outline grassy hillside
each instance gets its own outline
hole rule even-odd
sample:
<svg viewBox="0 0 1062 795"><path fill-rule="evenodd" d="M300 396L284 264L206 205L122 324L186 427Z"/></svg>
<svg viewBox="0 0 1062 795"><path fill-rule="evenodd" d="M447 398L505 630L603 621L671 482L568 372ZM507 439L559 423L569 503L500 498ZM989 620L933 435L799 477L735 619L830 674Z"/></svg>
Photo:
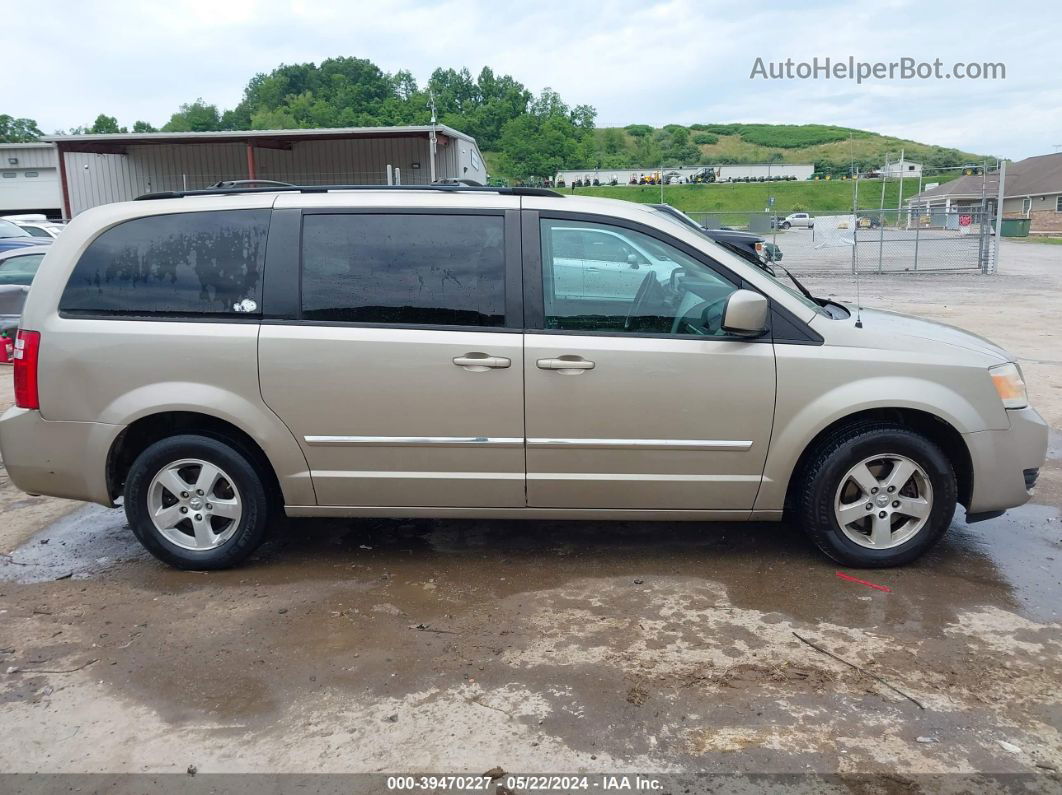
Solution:
<svg viewBox="0 0 1062 795"><path fill-rule="evenodd" d="M784 214L800 210L816 212L835 211L842 212L851 209L854 183L850 181L830 180L769 183L688 185L663 186L664 201L686 212L763 211L767 206L768 197L775 196L775 211ZM661 186L603 186L586 188L562 189L563 193L611 198L646 203L660 203ZM859 180L858 207L866 209L879 207L881 202L882 180ZM886 180L885 185L885 208L896 208L899 197L900 180ZM904 179L903 184L903 197L908 198L917 192L918 180ZM945 181L934 176L933 181Z"/></svg>
<svg viewBox="0 0 1062 795"><path fill-rule="evenodd" d="M813 163L822 170L838 174L847 173L853 160L863 170L882 166L887 155L897 159L902 149L908 159L933 167L951 166L982 162L989 156L883 135L870 131L825 125L709 124L694 124L689 126L669 125L657 130L646 125L629 125L624 128L599 128L595 132L599 149L604 152L606 161L612 156L621 159L650 153L655 147L667 159L676 156L687 165L691 155L696 154L700 163L710 164L782 162L787 163ZM637 163L636 167L654 165L650 163Z"/></svg>

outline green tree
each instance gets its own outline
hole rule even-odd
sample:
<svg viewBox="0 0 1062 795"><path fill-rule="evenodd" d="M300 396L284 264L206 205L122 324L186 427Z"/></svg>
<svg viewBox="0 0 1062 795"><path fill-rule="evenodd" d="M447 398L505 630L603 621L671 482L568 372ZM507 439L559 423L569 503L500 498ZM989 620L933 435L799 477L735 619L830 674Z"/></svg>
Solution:
<svg viewBox="0 0 1062 795"><path fill-rule="evenodd" d="M88 127L87 132L91 134L114 134L128 132L127 128L119 127L116 117L108 116L104 114L99 114L91 125Z"/></svg>
<svg viewBox="0 0 1062 795"><path fill-rule="evenodd" d="M159 132L156 128L148 122L140 120L134 122L132 128L132 132L137 133L150 133Z"/></svg>
<svg viewBox="0 0 1062 795"><path fill-rule="evenodd" d="M472 135L483 150L495 150L499 145L504 125L510 120L526 113L533 96L523 84L508 75L498 76L488 67L484 67L475 82L476 93L472 106L464 112L462 122L466 126L457 128Z"/></svg>
<svg viewBox="0 0 1062 795"><path fill-rule="evenodd" d="M35 141L43 135L36 122L28 118L16 118L6 114L0 114L0 143L23 143Z"/></svg>
<svg viewBox="0 0 1062 795"><path fill-rule="evenodd" d="M603 131L602 138L602 148L607 155L615 155L621 152L626 148L624 136L620 130L616 128L607 128Z"/></svg>
<svg viewBox="0 0 1062 795"><path fill-rule="evenodd" d="M596 113L590 106L582 105L570 110L557 93L547 88L531 103L527 113L510 120L504 127L500 143L502 169L507 175L520 180L552 177L559 169L580 165L593 151L593 124Z"/></svg>
<svg viewBox="0 0 1062 795"><path fill-rule="evenodd" d="M624 128L628 135L638 138L645 138L652 134L653 129L650 125L638 124L631 124Z"/></svg>
<svg viewBox="0 0 1062 795"><path fill-rule="evenodd" d="M221 118L217 106L205 103L202 98L198 98L195 102L181 105L179 109L161 129L165 132L192 132L213 131L221 129Z"/></svg>

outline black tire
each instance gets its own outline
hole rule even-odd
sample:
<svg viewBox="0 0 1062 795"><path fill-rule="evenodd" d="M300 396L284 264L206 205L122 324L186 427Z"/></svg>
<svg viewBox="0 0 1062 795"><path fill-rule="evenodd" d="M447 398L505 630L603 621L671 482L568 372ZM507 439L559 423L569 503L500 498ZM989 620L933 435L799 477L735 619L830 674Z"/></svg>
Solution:
<svg viewBox="0 0 1062 795"><path fill-rule="evenodd" d="M150 445L134 461L127 476L124 494L124 505L127 518L135 536L153 556L177 568L196 570L214 570L232 567L250 556L266 538L270 504L261 474L249 457L225 441L200 435L187 434L170 437ZM216 465L230 478L241 499L242 514L232 535L216 547L204 550L186 549L170 541L155 526L150 517L148 502L149 486L157 474L169 464L188 458L198 459Z"/></svg>
<svg viewBox="0 0 1062 795"><path fill-rule="evenodd" d="M950 525L955 509L957 497L956 476L951 462L937 445L922 435L897 424L887 423L866 423L843 429L824 441L809 457L795 502L800 525L817 547L835 561L851 567L882 568L903 565L916 559L939 542ZM842 532L834 513L834 501L838 487L848 471L860 461L879 454L898 454L913 460L924 469L932 487L933 502L927 523L905 543L892 548L874 549L862 546L849 538Z"/></svg>
<svg viewBox="0 0 1062 795"><path fill-rule="evenodd" d="M786 221L782 223L781 227L783 230L787 230L791 227L791 223Z"/></svg>

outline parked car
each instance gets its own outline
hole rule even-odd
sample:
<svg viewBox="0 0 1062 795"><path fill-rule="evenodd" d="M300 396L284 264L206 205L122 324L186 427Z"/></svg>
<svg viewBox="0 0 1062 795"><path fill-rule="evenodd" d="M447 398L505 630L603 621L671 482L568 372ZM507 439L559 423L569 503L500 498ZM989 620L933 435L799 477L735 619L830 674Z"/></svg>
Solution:
<svg viewBox="0 0 1062 795"><path fill-rule="evenodd" d="M857 228L879 228L882 226L881 219L879 216L868 214L861 214L856 216L855 224Z"/></svg>
<svg viewBox="0 0 1062 795"><path fill-rule="evenodd" d="M50 241L59 236L65 225L49 220L42 214L31 214L28 215L4 216L2 220L10 221L24 230L33 237L46 238Z"/></svg>
<svg viewBox="0 0 1062 795"><path fill-rule="evenodd" d="M29 246L0 252L0 285L31 285L34 277L47 249L41 246Z"/></svg>
<svg viewBox="0 0 1062 795"><path fill-rule="evenodd" d="M798 227L810 229L814 227L814 218L807 213L801 212L797 212L788 215L784 218L774 217L771 220L772 228L788 229L792 227Z"/></svg>
<svg viewBox="0 0 1062 795"><path fill-rule="evenodd" d="M37 269L47 249L40 246L32 246L0 252L0 336L13 337L19 322L25 300Z"/></svg>
<svg viewBox="0 0 1062 795"><path fill-rule="evenodd" d="M0 252L21 248L43 245L50 243L51 239L40 238L32 236L29 232L12 222L0 219Z"/></svg>
<svg viewBox="0 0 1062 795"><path fill-rule="evenodd" d="M808 297L654 208L623 201L565 196L541 189L432 186L334 190L315 186L270 192L227 190L221 195L163 194L151 200L101 205L77 216L50 251L30 290L16 343L15 404L0 419L0 450L11 481L27 492L123 506L133 533L154 555L180 568L209 569L235 565L262 543L270 515L731 521L791 519L828 555L848 566L887 566L908 563L939 542L960 502L970 523L1027 501L1047 451L1047 426L1030 404L1015 357L979 336L924 320ZM620 243L612 261L570 257L572 231L593 248L604 231ZM653 254L630 280L628 252Z"/></svg>
<svg viewBox="0 0 1062 795"><path fill-rule="evenodd" d="M25 286L15 285L0 285L0 337L14 339L29 288Z"/></svg>
<svg viewBox="0 0 1062 795"><path fill-rule="evenodd" d="M756 265L773 274L773 269L769 268L769 263L782 261L782 252L778 246L767 241L762 236L725 227L711 229L701 224L685 213L667 204L652 204L653 208L696 230L732 251L744 257Z"/></svg>

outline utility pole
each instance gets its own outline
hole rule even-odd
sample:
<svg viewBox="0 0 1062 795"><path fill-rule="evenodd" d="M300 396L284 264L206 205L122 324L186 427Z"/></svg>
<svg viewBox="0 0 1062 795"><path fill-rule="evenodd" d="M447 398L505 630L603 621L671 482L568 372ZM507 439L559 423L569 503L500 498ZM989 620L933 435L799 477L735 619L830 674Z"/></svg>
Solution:
<svg viewBox="0 0 1062 795"><path fill-rule="evenodd" d="M901 152L901 156L899 165L900 169L900 176L898 196L897 215L897 228L899 228L899 223L902 213L903 178L905 166L904 155L905 151L902 147Z"/></svg>
<svg viewBox="0 0 1062 795"><path fill-rule="evenodd" d="M1006 159L1000 161L1000 165L998 175L998 187L995 224L995 239L993 249L993 260L989 268L988 273L994 273L998 267L998 257L1004 198L1004 187L1006 171Z"/></svg>
<svg viewBox="0 0 1062 795"><path fill-rule="evenodd" d="M430 157L429 158L430 182L435 183L437 178L436 173L437 136L436 131L437 118L436 107L433 92L429 90L429 106L431 110L431 114L429 140Z"/></svg>

